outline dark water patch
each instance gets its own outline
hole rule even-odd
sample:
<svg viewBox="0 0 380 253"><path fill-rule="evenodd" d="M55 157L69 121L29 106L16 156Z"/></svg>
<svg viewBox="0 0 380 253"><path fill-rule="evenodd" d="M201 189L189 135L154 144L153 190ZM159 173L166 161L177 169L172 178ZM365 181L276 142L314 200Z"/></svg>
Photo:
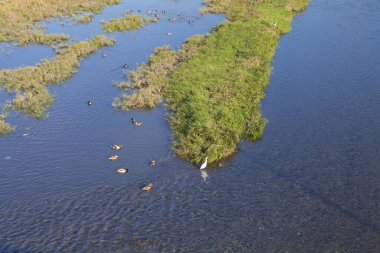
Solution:
<svg viewBox="0 0 380 253"><path fill-rule="evenodd" d="M46 46L32 45L25 47L18 47L15 45L8 43L0 43L0 69L12 69L21 67L26 66L33 66L37 64L44 59L55 57L55 53L51 47Z"/></svg>

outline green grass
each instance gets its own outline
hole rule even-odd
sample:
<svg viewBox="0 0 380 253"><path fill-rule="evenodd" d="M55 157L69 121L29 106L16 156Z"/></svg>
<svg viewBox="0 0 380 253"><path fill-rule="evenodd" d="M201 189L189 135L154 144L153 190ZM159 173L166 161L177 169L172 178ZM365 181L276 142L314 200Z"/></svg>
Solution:
<svg viewBox="0 0 380 253"><path fill-rule="evenodd" d="M131 72L127 74L129 81L123 81L114 84L116 86L124 90L134 89L133 94L117 98L114 102L114 106L127 110L134 108L150 109L158 105L163 99L166 87L168 83L170 74L175 70L178 65L185 61L194 54L201 42L204 38L201 36L195 36L181 46L181 50L178 52L172 51L167 45L156 49L154 53L149 59L148 63L140 65L137 71Z"/></svg>
<svg viewBox="0 0 380 253"><path fill-rule="evenodd" d="M146 24L152 22L154 22L154 19L147 19L140 16L134 15L125 15L125 16L119 19L115 19L108 22L103 22L102 25L102 29L106 32L110 33L111 32L121 32L131 30L137 30L141 28Z"/></svg>
<svg viewBox="0 0 380 253"><path fill-rule="evenodd" d="M0 2L0 42L7 42L14 41L23 46L31 43L36 44L51 45L68 40L68 35L51 35L45 34L40 30L35 27L35 23L46 20L63 17L71 17L78 14L85 13L97 13L102 10L105 6L120 3L122 0L93 0L89 1L67 0L12 0Z"/></svg>
<svg viewBox="0 0 380 253"><path fill-rule="evenodd" d="M2 113L4 114L0 114L0 136L9 134L10 132L14 131L15 128L10 126L10 125L5 122L6 116L6 114Z"/></svg>
<svg viewBox="0 0 380 253"><path fill-rule="evenodd" d="M254 141L262 137L267 121L262 118L260 103L264 97L264 91L269 82L271 64L280 35L288 32L292 29L290 24L295 14L305 9L309 0L264 0L260 1L238 0L212 0L205 3L209 7L200 11L204 13L221 13L226 15L229 21L221 25L208 36L203 38L199 37L194 41L187 44L193 47L185 57L179 57L183 53L183 49L176 53L165 52L164 57L156 53L147 65L140 67L137 73L131 75L131 82L137 85L136 93L130 97L126 97L117 103L125 109L144 106L149 107L157 104L155 97L165 98L170 115L170 122L174 139L173 148L179 156L192 162L200 163L206 155L211 163L232 154L241 140L247 140ZM157 66L164 66L167 62L170 66L169 71L162 74ZM172 54L176 56L177 60L173 62L173 57L165 57ZM159 83L155 84L157 76L162 77ZM148 88L156 92L145 92ZM137 104L135 96L140 96ZM136 81L134 76L141 76ZM139 80L143 80L142 85Z"/></svg>
<svg viewBox="0 0 380 253"><path fill-rule="evenodd" d="M46 86L54 84L58 84L70 78L78 69L80 61L100 48L113 45L114 41L102 36L98 36L89 40L70 45L57 50L58 55L52 59L45 60L36 66L26 67L13 70L0 70L0 86L4 86L7 91L17 93L11 104L13 109L18 110L26 114L39 119L45 117L47 109L53 101L53 97L48 93Z"/></svg>

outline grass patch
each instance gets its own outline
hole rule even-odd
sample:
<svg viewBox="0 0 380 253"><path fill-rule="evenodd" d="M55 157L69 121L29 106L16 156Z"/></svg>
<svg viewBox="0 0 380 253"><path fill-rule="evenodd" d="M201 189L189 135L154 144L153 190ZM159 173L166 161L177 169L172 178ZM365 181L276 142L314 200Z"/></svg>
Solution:
<svg viewBox="0 0 380 253"><path fill-rule="evenodd" d="M0 2L0 42L7 42L14 41L24 46L31 43L36 44L50 45L67 40L69 36L63 35L52 35L45 34L40 30L36 29L35 24L38 22L49 19L71 16L86 12L91 13L97 13L108 5L117 4L121 2L121 0L94 0L88 1L66 0L12 0L10 1L4 1Z"/></svg>
<svg viewBox="0 0 380 253"><path fill-rule="evenodd" d="M100 48L113 45L114 41L102 36L98 36L89 40L70 45L57 50L58 55L53 59L45 60L36 66L26 67L13 70L0 70L0 86L4 86L8 92L15 92L16 96L12 102L12 108L21 111L26 114L39 119L44 117L49 106L53 101L52 95L48 93L46 86L53 84L58 84L70 78L78 69L80 61Z"/></svg>
<svg viewBox="0 0 380 253"><path fill-rule="evenodd" d="M102 29L106 32L110 33L111 32L121 32L131 30L137 30L142 28L145 24L150 23L156 21L153 19L147 19L140 16L134 15L125 15L125 16L119 19L115 19L108 22L103 22L102 25Z"/></svg>
<svg viewBox="0 0 380 253"><path fill-rule="evenodd" d="M3 114L0 114L0 136L9 134L11 132L15 130L15 128L10 126L10 125L5 122L5 120L7 116L5 113L1 113Z"/></svg>
<svg viewBox="0 0 380 253"><path fill-rule="evenodd" d="M94 18L94 14L85 14L87 15L82 15L74 18L75 21L80 24L84 24L92 22L93 18Z"/></svg>
<svg viewBox="0 0 380 253"><path fill-rule="evenodd" d="M206 155L211 162L221 159L233 153L241 140L255 141L261 137L265 128L266 122L262 117L260 103L264 96L265 87L269 84L271 64L280 35L289 32L291 28L290 24L295 14L305 9L309 0L265 0L259 1L237 0L211 0L206 2L208 8L200 11L204 13L212 13L225 14L229 21L221 25L206 37L197 37L185 44L191 48L186 52L183 47L179 52L173 52L167 49L158 49L148 63L140 67L138 71L129 75L131 86L136 88L136 92L131 96L117 99L115 105L125 109L142 107L149 108L157 104L161 99L165 98L170 115L170 121L174 139L173 148L179 156L192 162L200 163Z"/></svg>
<svg viewBox="0 0 380 253"><path fill-rule="evenodd" d="M154 53L149 59L148 63L140 65L137 71L131 72L127 74L129 81L125 81L116 83L115 86L125 90L133 89L134 91L131 95L127 95L115 99L114 106L127 110L132 108L149 109L154 107L162 101L165 93L165 89L168 83L170 74L183 62L193 55L198 48L199 45L204 38L201 36L195 36L182 45L181 50L178 52L171 50L167 45L156 49Z"/></svg>

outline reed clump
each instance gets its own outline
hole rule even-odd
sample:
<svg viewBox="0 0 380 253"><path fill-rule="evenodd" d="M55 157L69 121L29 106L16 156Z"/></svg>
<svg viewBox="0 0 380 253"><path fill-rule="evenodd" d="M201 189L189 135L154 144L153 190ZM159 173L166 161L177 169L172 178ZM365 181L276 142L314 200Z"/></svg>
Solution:
<svg viewBox="0 0 380 253"><path fill-rule="evenodd" d="M9 124L5 122L6 117L7 117L6 113L2 113L1 115L0 113L0 136L2 135L6 135L13 131L14 131L15 128L10 126Z"/></svg>
<svg viewBox="0 0 380 253"><path fill-rule="evenodd" d="M85 14L87 15L82 15L74 18L75 21L80 24L84 24L92 22L93 18L94 18L94 14Z"/></svg>
<svg viewBox="0 0 380 253"><path fill-rule="evenodd" d="M47 90L47 85L58 84L70 78L77 70L81 60L93 53L100 48L113 45L114 41L103 36L98 36L88 40L57 49L57 57L45 60L36 66L25 67L12 70L0 70L0 86L2 86L9 92L17 93L11 104L13 109L21 111L26 114L39 119L44 117L49 106L53 102L53 98Z"/></svg>
<svg viewBox="0 0 380 253"><path fill-rule="evenodd" d="M125 15L125 16L119 19L115 19L108 22L103 22L102 25L102 29L106 32L110 33L111 32L120 32L132 30L136 30L141 29L144 25L155 21L155 19L150 19L144 18L140 16L134 15Z"/></svg>
<svg viewBox="0 0 380 253"><path fill-rule="evenodd" d="M121 0L94 0L88 1L66 0L13 0L11 1L4 1L0 2L0 42L7 42L14 41L24 46L31 43L36 44L50 45L67 40L69 36L63 35L51 35L45 34L40 30L35 27L35 24L41 21L63 17L70 17L82 13L97 13L102 10L105 6L121 3Z"/></svg>

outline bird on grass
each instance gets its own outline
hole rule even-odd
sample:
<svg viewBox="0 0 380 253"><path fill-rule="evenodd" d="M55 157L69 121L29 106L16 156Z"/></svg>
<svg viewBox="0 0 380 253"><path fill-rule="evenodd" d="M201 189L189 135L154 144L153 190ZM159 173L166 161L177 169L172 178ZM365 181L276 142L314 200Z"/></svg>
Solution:
<svg viewBox="0 0 380 253"><path fill-rule="evenodd" d="M206 168L207 167L207 163L208 157L206 157L205 160L205 162L201 165L200 170L202 170Z"/></svg>

